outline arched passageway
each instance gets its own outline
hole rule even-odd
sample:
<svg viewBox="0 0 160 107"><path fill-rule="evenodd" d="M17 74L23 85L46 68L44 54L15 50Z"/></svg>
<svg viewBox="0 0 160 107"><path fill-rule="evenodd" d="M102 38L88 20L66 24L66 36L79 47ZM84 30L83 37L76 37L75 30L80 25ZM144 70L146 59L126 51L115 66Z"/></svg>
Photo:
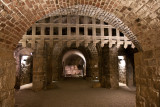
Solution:
<svg viewBox="0 0 160 107"><path fill-rule="evenodd" d="M79 51L75 50L71 50L64 54L62 61L63 69L63 73L64 77L82 77L86 76L86 60L83 54Z"/></svg>
<svg viewBox="0 0 160 107"><path fill-rule="evenodd" d="M36 21L58 9L67 8L67 13L71 14L79 12L83 14L81 15L87 14L87 16L94 16L98 18L98 19L102 19L109 22L117 28L128 37L135 45L140 51L142 46L145 51L135 54L135 60L136 80L137 84L136 85L138 89L137 92L137 106L159 106L159 45L159 22L159 6L159 1L149 0L129 1L131 2L125 1L99 1L91 2L93 1L82 0L63 2L63 3L59 0L51 2L43 0L38 2L34 1L14 1L2 0L0 3L0 20L1 18L0 27L0 44L1 50L0 57L2 61L0 73L0 93L7 93L5 97L0 94L0 105L4 106L9 105L13 106L14 102L14 90L13 88L15 84L15 61L13 57L13 52L18 42L29 27ZM135 41L138 39L131 35L135 34L138 38L139 42ZM41 66L40 62L44 60L39 58L38 63ZM36 71L40 71L44 68L42 66L39 70L35 69ZM122 20L116 20L118 16L118 18ZM113 16L111 13L116 14ZM126 27L127 24L130 27ZM91 67L96 69L96 67ZM133 32L130 31L130 28ZM139 44L140 41L141 47ZM74 10L78 10L77 12ZM147 83L149 80L149 84Z"/></svg>
<svg viewBox="0 0 160 107"><path fill-rule="evenodd" d="M53 16L37 21L27 32L20 41L19 43L22 47L26 47L36 49L34 50L33 59L34 63L33 64L33 90L53 89L59 87L60 87L62 81L68 82L68 77L73 77L69 82L71 85L73 81L77 81L74 77L85 77L84 79L90 82L87 87L98 88L110 88L115 89L119 88L119 77L123 75L119 73L118 66L118 58L120 51L122 55L123 55L127 49L133 50L137 50L132 42L122 33L117 29L102 20L99 20L93 17L84 16L80 15L62 15L58 16ZM127 86L129 86L128 81L130 79L126 74L125 77ZM127 74L130 71L126 70ZM132 76L132 82L134 77ZM74 87L74 85L70 87Z"/></svg>
<svg viewBox="0 0 160 107"><path fill-rule="evenodd" d="M20 86L27 84L32 83L33 73L33 59L32 55L33 51L31 48L27 48L17 47L17 48L14 53L14 57L16 60L16 80L15 87L13 88L18 89L20 89Z"/></svg>

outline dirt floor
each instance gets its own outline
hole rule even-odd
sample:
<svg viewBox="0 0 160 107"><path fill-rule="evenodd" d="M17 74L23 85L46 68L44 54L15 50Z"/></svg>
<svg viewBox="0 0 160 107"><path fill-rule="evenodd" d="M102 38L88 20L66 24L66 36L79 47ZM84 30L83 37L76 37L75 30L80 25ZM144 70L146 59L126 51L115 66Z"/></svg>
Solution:
<svg viewBox="0 0 160 107"><path fill-rule="evenodd" d="M31 90L31 84L21 87L21 90L17 91L16 94L16 103L15 107L135 107L135 88L132 88L132 89L125 86L121 85L119 89L115 89L95 88L91 88L91 86L92 82L89 82L85 80L75 79L74 80L70 79L71 80L66 80L58 82L56 82L56 83L58 87L54 89L39 91L40 92L35 92Z"/></svg>

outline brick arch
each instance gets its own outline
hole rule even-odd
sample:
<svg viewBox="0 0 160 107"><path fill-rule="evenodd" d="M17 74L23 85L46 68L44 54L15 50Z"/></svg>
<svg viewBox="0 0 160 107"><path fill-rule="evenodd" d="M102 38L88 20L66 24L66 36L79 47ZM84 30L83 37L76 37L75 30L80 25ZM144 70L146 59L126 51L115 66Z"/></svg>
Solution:
<svg viewBox="0 0 160 107"><path fill-rule="evenodd" d="M91 56L92 54L88 48L86 48L83 46L76 47L76 45L74 44L71 45L71 47L67 47L64 43L59 49L58 47L58 51L56 47L53 51L53 55L57 54L56 55L56 59L55 57L57 67L57 71L61 71L58 73L58 78L59 80L62 76L63 71L62 68L63 68L62 65L62 61L63 57L65 54L66 53L69 51L73 50L77 50L81 52L84 56L86 61L86 71L89 71L90 69L89 61L91 60ZM89 76L90 76L90 72L86 72L86 75ZM57 46L59 45L58 43ZM56 52L58 53L55 53Z"/></svg>
<svg viewBox="0 0 160 107"><path fill-rule="evenodd" d="M31 25L46 15L50 13L61 8L65 8L75 6L79 4L80 5L88 5L99 8L97 9L99 10L100 9L105 12L113 13L134 30L134 32L139 31L133 29L136 27L131 24L135 21L139 22L138 23L143 20L145 26L147 22L147 25L151 25L155 26L155 25L159 26L159 23L156 22L159 20L159 12L158 8L160 7L157 1L140 0L136 1L130 1L110 0L101 1L97 0L94 0L94 2L90 0L66 0L68 1L62 0L53 0L55 1L43 0L39 1L35 0L13 0L15 1L9 0L1 0L0 3L0 21L1 19L0 26L0 36L1 34L0 40L0 44L4 47L8 47L11 49L15 49L16 46L18 42L22 37L22 36ZM148 10L144 17L141 17L144 12L144 10ZM125 27L121 29L125 31L129 29ZM154 13L157 14L157 18L155 15L149 15ZM132 34L132 32L128 32L128 35ZM146 23L145 18L147 20L149 19L149 23L146 21ZM138 44L135 40L135 45L139 45ZM155 7L152 9L148 8L150 7ZM145 6L148 5L150 6ZM115 23L114 21L113 24Z"/></svg>
<svg viewBox="0 0 160 107"><path fill-rule="evenodd" d="M57 60L59 56L61 55L61 52L63 51L63 49L65 49L65 48L76 48L75 44L74 43L72 43L73 46L67 47L64 43L60 42L59 44L58 42L55 45L53 49L52 54L55 56L55 58ZM97 51L96 45L93 44L93 43L89 43L88 46L86 47L86 50L88 50L89 53L90 53L91 56L90 57L94 58L95 56L98 57L98 52ZM79 47L77 49L79 49ZM81 46L80 46L81 47ZM82 46L83 47L83 46Z"/></svg>
<svg viewBox="0 0 160 107"><path fill-rule="evenodd" d="M103 21L108 23L113 26L119 30L129 38L134 44L138 50L142 50L142 49L139 42L138 42L137 38L130 29L127 25L126 25L117 17L115 15L105 11L100 8L94 6L88 5L76 5L66 8L59 9L55 11L52 13L50 13L43 18L42 19L52 16L67 15L80 15L84 16L95 17L96 19L103 20Z"/></svg>

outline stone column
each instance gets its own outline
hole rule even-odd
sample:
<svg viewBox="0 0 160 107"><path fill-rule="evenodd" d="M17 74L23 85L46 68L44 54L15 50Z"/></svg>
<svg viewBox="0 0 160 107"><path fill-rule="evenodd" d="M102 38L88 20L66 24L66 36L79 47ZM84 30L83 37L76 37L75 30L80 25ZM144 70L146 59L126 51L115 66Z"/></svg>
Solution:
<svg viewBox="0 0 160 107"><path fill-rule="evenodd" d="M21 61L20 63L21 59L21 57L18 53L17 57L15 57L16 61L16 76L15 89L20 89L20 77L21 73L20 75L21 71L20 73L21 67Z"/></svg>
<svg viewBox="0 0 160 107"><path fill-rule="evenodd" d="M45 75L45 59L43 54L43 50L39 49L38 50L33 57L33 90L38 91L44 88L44 83L45 77L44 79Z"/></svg>
<svg viewBox="0 0 160 107"><path fill-rule="evenodd" d="M90 67L91 71L91 75L94 80L99 80L99 75L98 62L98 55L95 55L94 58L91 59L90 64L91 64Z"/></svg>
<svg viewBox="0 0 160 107"><path fill-rule="evenodd" d="M116 47L109 48L108 45L105 45L102 49L102 57L101 62L102 60L102 66L103 68L101 72L101 85L102 87L111 88L117 88L119 87L118 78L118 52Z"/></svg>
<svg viewBox="0 0 160 107"><path fill-rule="evenodd" d="M115 46L109 49L109 57L108 61L109 61L108 65L109 65L110 79L110 84L111 88L118 88L119 86L119 79L118 74L119 76L118 67L118 54L117 47Z"/></svg>
<svg viewBox="0 0 160 107"><path fill-rule="evenodd" d="M0 51L1 49L0 56L0 107L14 107L15 100L14 97L15 90L14 88L15 84L15 80L16 66L15 59L13 57L13 51L5 49L2 49L1 47Z"/></svg>
<svg viewBox="0 0 160 107"><path fill-rule="evenodd" d="M53 42L51 39L50 41L45 43L44 55L46 56L46 84L47 86L52 83L52 56L53 46Z"/></svg>
<svg viewBox="0 0 160 107"><path fill-rule="evenodd" d="M98 58L99 60L98 55L93 55L93 57L90 62L90 70L93 83L92 81L92 87L95 88L101 87L99 79L99 74L98 61L99 63Z"/></svg>
<svg viewBox="0 0 160 107"><path fill-rule="evenodd" d="M53 71L52 75L52 79L55 81L59 80L58 67L58 62L57 57L58 56L54 55L52 57L52 73Z"/></svg>
<svg viewBox="0 0 160 107"><path fill-rule="evenodd" d="M109 62L108 60L109 58L109 49L108 45L104 45L104 47L102 49L101 59L100 57L101 61L101 73L100 71L101 77L100 76L101 80L100 78L101 87L106 88L110 88L110 81L109 76L110 78L109 68L109 64L108 66Z"/></svg>
<svg viewBox="0 0 160 107"><path fill-rule="evenodd" d="M133 55L129 55L128 57L127 55L126 62L127 65L126 66L127 71L126 69L126 82L127 86L134 86L134 80L133 82L134 79L133 74L134 76L133 72L134 72L133 64L134 60L133 59Z"/></svg>
<svg viewBox="0 0 160 107"><path fill-rule="evenodd" d="M47 70L46 74L47 78L47 85L52 83L52 76L53 75L52 68L53 70L52 65L52 57L53 56L49 55L47 57Z"/></svg>

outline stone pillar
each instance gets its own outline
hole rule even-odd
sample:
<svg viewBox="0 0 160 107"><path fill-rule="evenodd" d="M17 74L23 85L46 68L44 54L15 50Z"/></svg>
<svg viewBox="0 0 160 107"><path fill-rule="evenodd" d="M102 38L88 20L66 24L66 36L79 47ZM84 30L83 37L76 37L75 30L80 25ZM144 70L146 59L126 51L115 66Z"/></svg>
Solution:
<svg viewBox="0 0 160 107"><path fill-rule="evenodd" d="M116 47L109 48L106 44L102 49L102 57L101 62L102 60L102 66L103 68L101 72L101 85L102 87L111 88L118 88L119 86L118 80L119 82L118 75L119 75L118 72L118 52Z"/></svg>
<svg viewBox="0 0 160 107"><path fill-rule="evenodd" d="M42 89L43 89L45 84L44 85L45 80L44 76L45 78L45 59L43 54L43 50L41 50L39 49L37 53L36 51L36 53L33 57L33 90L38 91Z"/></svg>
<svg viewBox="0 0 160 107"><path fill-rule="evenodd" d="M59 73L61 72L58 72L58 65L59 67L57 57L56 55L53 55L52 60L52 79L55 81L59 80ZM61 73L60 75L62 75Z"/></svg>
<svg viewBox="0 0 160 107"><path fill-rule="evenodd" d="M98 55L95 55L94 57L90 62L91 75L94 80L99 80L99 75L98 62Z"/></svg>
<svg viewBox="0 0 160 107"><path fill-rule="evenodd" d="M133 55L129 55L131 56L127 56L126 61L126 70L127 68L126 73L126 85L129 86L134 86L134 80L133 82L134 79L133 74L134 76L133 72L134 72L133 64L134 60L133 59Z"/></svg>
<svg viewBox="0 0 160 107"><path fill-rule="evenodd" d="M119 76L118 67L118 54L117 47L115 46L109 49L109 57L108 62L109 60L108 64L109 68L108 66L109 69L110 75L110 84L111 88L118 88L119 86L119 79L118 74Z"/></svg>
<svg viewBox="0 0 160 107"><path fill-rule="evenodd" d="M16 60L16 76L15 89L20 89L20 81L21 83L20 76L21 71L20 73L21 67L21 61L20 63L21 59L21 56L20 55L16 55L19 56L15 58Z"/></svg>
<svg viewBox="0 0 160 107"><path fill-rule="evenodd" d="M53 46L53 42L51 39L49 43L46 42L45 45L45 51L44 49L45 52L44 53L46 57L46 85L48 85L52 83L52 56Z"/></svg>
<svg viewBox="0 0 160 107"><path fill-rule="evenodd" d="M15 59L13 57L13 51L12 51L5 49L0 49L1 50L0 55L0 107L14 107L15 100L14 97L15 90L14 88L15 84L15 80L16 66Z"/></svg>
<svg viewBox="0 0 160 107"><path fill-rule="evenodd" d="M92 80L92 86L93 88L97 88L101 87L101 85L99 79L99 74L98 61L99 63L98 58L99 60L98 55L93 55L93 57L91 61L90 62L90 69Z"/></svg>
<svg viewBox="0 0 160 107"><path fill-rule="evenodd" d="M52 83L52 73L53 75L52 68L53 70L52 65L52 56L50 55L48 56L47 57L47 70L46 74L47 78L47 85Z"/></svg>
<svg viewBox="0 0 160 107"><path fill-rule="evenodd" d="M110 88L110 81L109 77L110 77L109 69L109 65L108 65L109 63L108 58L109 60L109 49L108 45L104 45L104 47L102 49L102 54L100 60L101 58L101 68L100 75L101 75L100 79L101 87L106 88Z"/></svg>

